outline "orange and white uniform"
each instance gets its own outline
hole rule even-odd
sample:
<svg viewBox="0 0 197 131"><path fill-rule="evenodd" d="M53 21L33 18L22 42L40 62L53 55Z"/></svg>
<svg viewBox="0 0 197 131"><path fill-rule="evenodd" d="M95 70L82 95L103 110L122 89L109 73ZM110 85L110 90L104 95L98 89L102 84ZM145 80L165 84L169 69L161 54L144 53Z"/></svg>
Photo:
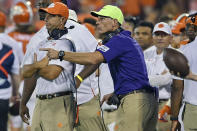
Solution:
<svg viewBox="0 0 197 131"><path fill-rule="evenodd" d="M26 2L18 2L11 10L11 18L16 25L21 25L19 26L27 25L31 25L33 20L33 11L30 5L30 3ZM10 36L17 41L22 42L23 44L23 52L25 53L26 50L26 46L34 34L35 33L26 33L20 32L15 30L15 31L8 33L9 37Z"/></svg>
<svg viewBox="0 0 197 131"><path fill-rule="evenodd" d="M8 35L17 41L22 42L23 53L24 52L25 54L27 44L28 44L30 39L31 39L34 34L35 33L29 34L24 33L16 32L15 31L8 34Z"/></svg>

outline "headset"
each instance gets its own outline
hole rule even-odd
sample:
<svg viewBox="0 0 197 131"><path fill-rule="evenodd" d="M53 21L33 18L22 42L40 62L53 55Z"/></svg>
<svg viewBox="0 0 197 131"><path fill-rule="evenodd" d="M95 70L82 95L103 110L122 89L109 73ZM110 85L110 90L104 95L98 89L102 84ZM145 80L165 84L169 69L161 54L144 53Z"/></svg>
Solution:
<svg viewBox="0 0 197 131"><path fill-rule="evenodd" d="M103 36L105 36L103 40L102 39L102 44L106 44L112 37L118 34L123 31L124 31L124 29L120 27L114 31L110 31L103 34Z"/></svg>
<svg viewBox="0 0 197 131"><path fill-rule="evenodd" d="M74 27L75 26L71 26L68 28L64 27L64 29L60 30L62 29L53 29L51 33L48 35L55 40L57 40L63 36L63 35L68 33L68 29L73 29Z"/></svg>

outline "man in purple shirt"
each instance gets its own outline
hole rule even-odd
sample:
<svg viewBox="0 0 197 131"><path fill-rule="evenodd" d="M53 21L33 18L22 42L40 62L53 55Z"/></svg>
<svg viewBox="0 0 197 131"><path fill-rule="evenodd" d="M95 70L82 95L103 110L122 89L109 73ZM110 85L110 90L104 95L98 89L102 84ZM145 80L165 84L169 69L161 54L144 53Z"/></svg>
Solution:
<svg viewBox="0 0 197 131"><path fill-rule="evenodd" d="M117 123L115 127L119 131L128 131L132 130L145 131L152 131L156 130L155 128L157 120L157 102L155 96L155 88L151 87L148 80L147 73L142 50L139 45L134 39L130 37L131 35L130 31L125 31L120 27L123 22L124 17L120 9L115 6L106 5L98 12L91 12L92 15L98 18L97 26L99 33L104 35L105 37L102 42L102 45L98 46L97 51L90 53L78 53L59 51L54 50L49 48L39 49L43 51L48 51L48 57L51 59L55 59L66 60L75 63L86 65L95 65L104 62L108 63L111 74L114 84L114 93L112 94L105 95L102 102L106 101L109 102L115 96L120 100L120 104L118 110L116 122ZM79 76L80 82L86 77Z"/></svg>

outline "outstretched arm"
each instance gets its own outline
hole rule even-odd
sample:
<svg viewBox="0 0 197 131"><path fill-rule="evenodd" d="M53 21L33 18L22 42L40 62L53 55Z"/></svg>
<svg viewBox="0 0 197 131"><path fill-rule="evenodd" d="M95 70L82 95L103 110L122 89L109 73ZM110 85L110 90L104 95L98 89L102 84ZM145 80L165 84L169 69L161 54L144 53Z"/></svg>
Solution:
<svg viewBox="0 0 197 131"><path fill-rule="evenodd" d="M79 53L69 52L65 52L65 54L63 58L64 60L69 61L73 63L85 65L95 64L93 65L98 64L104 62L104 58L102 54L100 52L96 51L95 52L85 53ZM47 56L51 59L56 59L60 58L58 56L59 51L49 48L41 48L40 51L48 51Z"/></svg>
<svg viewBox="0 0 197 131"><path fill-rule="evenodd" d="M187 74L186 79L188 79L192 80L197 81L197 75L193 73L190 71L188 75Z"/></svg>

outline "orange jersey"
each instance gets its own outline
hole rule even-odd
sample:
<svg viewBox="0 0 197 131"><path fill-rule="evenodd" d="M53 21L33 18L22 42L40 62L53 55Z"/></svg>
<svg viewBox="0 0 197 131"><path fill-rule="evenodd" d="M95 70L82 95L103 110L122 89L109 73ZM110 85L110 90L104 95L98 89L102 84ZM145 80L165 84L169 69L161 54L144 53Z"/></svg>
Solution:
<svg viewBox="0 0 197 131"><path fill-rule="evenodd" d="M23 46L23 51L25 54L27 44L28 44L30 40L34 34L35 33L29 34L28 34L17 32L13 31L15 32L10 32L8 35L17 41L22 42Z"/></svg>

